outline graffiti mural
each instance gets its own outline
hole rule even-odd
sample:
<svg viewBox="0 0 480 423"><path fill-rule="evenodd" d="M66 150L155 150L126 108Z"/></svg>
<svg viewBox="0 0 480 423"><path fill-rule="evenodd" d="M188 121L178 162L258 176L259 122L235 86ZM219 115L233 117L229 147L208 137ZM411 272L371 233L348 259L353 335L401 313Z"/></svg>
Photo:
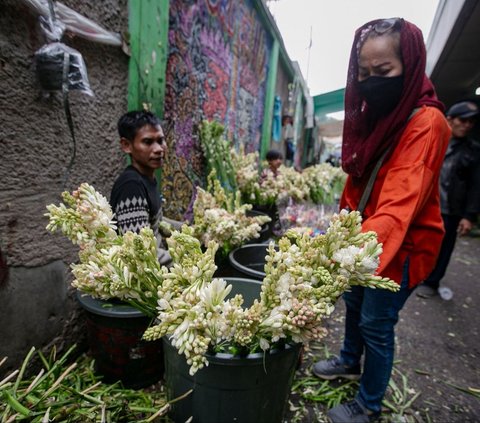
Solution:
<svg viewBox="0 0 480 423"><path fill-rule="evenodd" d="M271 36L263 25L251 0L234 1L228 0L170 0L169 49L166 76L165 117L165 129L169 150L162 179L165 202L164 209L167 216L181 218L187 213L197 186L204 184L205 180L203 157L198 138L198 126L203 119L216 120L224 124L226 131L225 136L237 145L243 144L247 152L259 150L262 126L269 56L272 44Z"/></svg>

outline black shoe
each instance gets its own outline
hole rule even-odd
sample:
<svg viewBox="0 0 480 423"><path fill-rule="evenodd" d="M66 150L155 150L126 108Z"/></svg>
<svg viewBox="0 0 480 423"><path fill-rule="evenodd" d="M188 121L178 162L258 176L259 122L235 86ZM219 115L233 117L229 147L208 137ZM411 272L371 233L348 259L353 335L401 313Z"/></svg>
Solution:
<svg viewBox="0 0 480 423"><path fill-rule="evenodd" d="M420 284L415 290L416 296L426 299L432 298L438 296L438 289L437 289L425 284Z"/></svg>
<svg viewBox="0 0 480 423"><path fill-rule="evenodd" d="M343 365L338 357L333 357L326 360L319 361L313 366L312 371L317 377L328 380L332 380L340 377L351 380L357 380L361 378L360 364L352 367L347 367Z"/></svg>
<svg viewBox="0 0 480 423"><path fill-rule="evenodd" d="M328 411L327 416L331 423L368 423L373 422L378 419L381 413L370 413L360 402L355 399L355 400L341 404L335 407Z"/></svg>

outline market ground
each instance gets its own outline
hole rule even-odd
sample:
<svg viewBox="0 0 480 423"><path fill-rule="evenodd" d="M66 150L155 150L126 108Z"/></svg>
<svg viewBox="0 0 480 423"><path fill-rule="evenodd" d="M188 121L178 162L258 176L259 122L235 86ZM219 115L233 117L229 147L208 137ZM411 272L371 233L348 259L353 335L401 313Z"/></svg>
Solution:
<svg viewBox="0 0 480 423"><path fill-rule="evenodd" d="M452 288L454 295L452 301L443 301L438 297L426 300L419 298L413 293L402 311L396 329L396 353L393 380L396 384L396 389L389 388L387 398L397 413L385 409L382 422L480 422L480 306L480 291L479 287L480 269L480 231L476 230L474 235L458 239L447 273L441 284ZM330 383L330 390L320 389L320 383L308 378L312 363L328 354L338 353L343 336L344 305L341 299L328 324L329 333L324 342L313 346L306 354L302 368L297 373L294 383L306 382L291 398L287 422L324 422L327 405L306 399L299 392L308 392L310 397L327 398L340 384Z"/></svg>

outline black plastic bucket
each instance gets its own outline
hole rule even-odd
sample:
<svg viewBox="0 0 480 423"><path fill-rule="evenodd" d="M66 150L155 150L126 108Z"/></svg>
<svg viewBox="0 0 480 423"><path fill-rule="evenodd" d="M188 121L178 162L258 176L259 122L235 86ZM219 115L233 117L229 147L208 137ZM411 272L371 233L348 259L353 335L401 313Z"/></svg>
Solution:
<svg viewBox="0 0 480 423"><path fill-rule="evenodd" d="M230 267L237 273L233 276L246 277L263 281L265 274L264 268L266 262L265 258L267 254L268 244L247 244L232 251L229 255L229 261Z"/></svg>
<svg viewBox="0 0 480 423"><path fill-rule="evenodd" d="M198 371L194 376L189 376L189 368L184 357L164 337L165 369L165 377L168 399L172 400L179 397L192 389L193 391L183 399L171 405L170 417L177 423L183 423L193 416L193 423L225 423L229 422L242 423L281 423L286 409L289 394L299 356L300 345L287 345L283 348L265 353L257 353L244 356L234 356L230 354L206 354L210 365ZM242 293L245 299L245 306L250 306L255 298L259 298L261 283L253 280L236 278L226 278L227 282L233 286L230 296Z"/></svg>
<svg viewBox="0 0 480 423"><path fill-rule="evenodd" d="M95 360L95 370L102 375L105 382L114 382L120 380L125 387L137 389L149 386L161 379L164 371L163 358L163 350L161 340L151 342L141 340L143 334L151 322L150 318L134 308L118 301L103 301L77 292L77 297L81 305L87 312L87 332L89 345L92 355Z"/></svg>

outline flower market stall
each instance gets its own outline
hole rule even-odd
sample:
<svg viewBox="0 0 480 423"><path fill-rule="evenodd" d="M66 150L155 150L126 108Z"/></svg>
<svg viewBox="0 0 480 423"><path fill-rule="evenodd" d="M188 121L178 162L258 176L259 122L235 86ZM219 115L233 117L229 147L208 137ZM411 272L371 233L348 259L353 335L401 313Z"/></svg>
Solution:
<svg viewBox="0 0 480 423"><path fill-rule="evenodd" d="M65 204L49 206L50 230L59 230L80 246L79 263L72 265L76 288L95 297L121 299L155 319L154 325L146 330L144 338L148 340L164 339L166 343L177 350L176 358L183 361L191 377L192 398L200 391L196 375L208 375L210 365L214 368L214 360L225 353L242 359L252 354L260 354L266 361L279 350L292 349L296 345L319 339L325 334L322 321L330 315L339 296L353 284L376 288L398 290L398 285L393 281L374 275L382 249L373 232L361 233L361 218L358 212L341 212L333 216L326 233L314 236L289 230L278 242L278 249L272 242L268 248L265 270L266 275L252 304L246 304L241 293L229 297L234 285L221 278L215 278L215 256L220 244L213 240L208 240L204 249L199 239L195 237L195 228L184 225L181 232L175 231L167 241L174 264L169 268L160 266L156 258L155 243L151 229L143 229L139 234L127 233L122 236L117 235L107 201L89 185L83 183L74 194L63 193ZM185 406L179 401L178 406L195 420L198 413L193 399ZM226 408L222 421L241 421ZM219 386L209 394L219 399L223 388ZM166 357L166 368L170 365Z"/></svg>

